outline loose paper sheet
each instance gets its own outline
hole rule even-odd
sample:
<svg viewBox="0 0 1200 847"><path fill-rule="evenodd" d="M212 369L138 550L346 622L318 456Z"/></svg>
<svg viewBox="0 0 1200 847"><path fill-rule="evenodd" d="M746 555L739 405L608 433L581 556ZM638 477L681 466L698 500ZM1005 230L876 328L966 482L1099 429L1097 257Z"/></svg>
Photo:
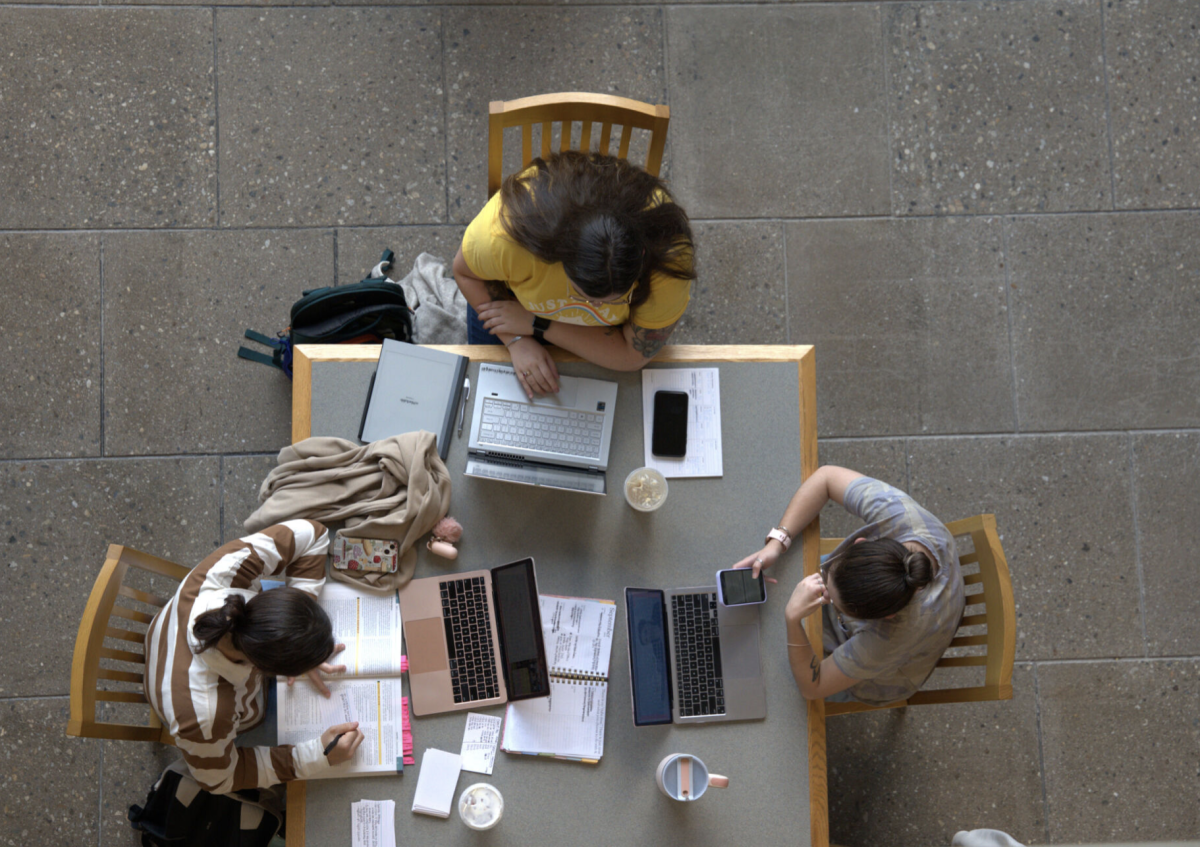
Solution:
<svg viewBox="0 0 1200 847"><path fill-rule="evenodd" d="M422 756L418 780L413 802L412 811L444 818L448 817L455 798L455 791L461 769L461 756L433 748L427 748Z"/></svg>
<svg viewBox="0 0 1200 847"><path fill-rule="evenodd" d="M642 370L644 437L644 461L646 466L658 469L666 478L701 477L723 477L723 461L720 404L719 368L652 369ZM654 413L654 393L659 390L685 391L689 395L686 456L680 459L657 457L652 454L652 429Z"/></svg>
<svg viewBox="0 0 1200 847"><path fill-rule="evenodd" d="M395 834L395 800L376 801L363 800L352 803L352 847L396 847Z"/></svg>
<svg viewBox="0 0 1200 847"><path fill-rule="evenodd" d="M501 716L490 716L472 712L468 712L460 756L462 770L491 775L493 770L502 721Z"/></svg>

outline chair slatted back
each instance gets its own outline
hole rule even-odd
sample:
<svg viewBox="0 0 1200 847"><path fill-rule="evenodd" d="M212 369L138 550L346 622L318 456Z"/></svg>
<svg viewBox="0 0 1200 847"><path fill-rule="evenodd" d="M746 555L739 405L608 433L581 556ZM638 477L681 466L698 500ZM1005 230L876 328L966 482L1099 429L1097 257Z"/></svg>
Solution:
<svg viewBox="0 0 1200 847"><path fill-rule="evenodd" d="M648 104L626 98L603 94L570 92L535 96L509 101L492 101L489 106L488 171L488 198L499 190L503 177L503 155L504 129L514 127L521 128L521 171L534 159L533 130L536 125L541 127L540 157L552 154L554 125L560 128L559 153L571 149L574 124L580 124L579 150L586 151L592 148L593 124L600 123L597 149L603 154L610 154L614 127L621 127L615 156L628 158L634 128L649 131L650 139L644 169L656 177L660 172L669 119L669 106Z"/></svg>
<svg viewBox="0 0 1200 847"><path fill-rule="evenodd" d="M71 675L69 736L173 743L171 736L151 708L143 692L145 668L144 638L154 614L134 604L160 609L170 598L124 584L132 572L138 570L179 582L190 572L187 568L121 545L110 545L103 565L86 604L76 639ZM98 712L101 703L139 704L145 707L146 720L142 725L100 720Z"/></svg>
<svg viewBox="0 0 1200 847"><path fill-rule="evenodd" d="M879 707L858 703L826 703L826 715L832 715L914 705L1011 699L1013 666L1015 659L1016 620L1010 573L999 539L994 515L984 514L949 523L947 527L954 536L970 536L974 550L959 557L960 566L965 568L977 563L977 572L963 574L968 595L958 633L936 667L984 667L984 679L980 685L922 690L903 701ZM821 538L821 556L833 551L843 539ZM984 632L962 632L975 627L982 627Z"/></svg>

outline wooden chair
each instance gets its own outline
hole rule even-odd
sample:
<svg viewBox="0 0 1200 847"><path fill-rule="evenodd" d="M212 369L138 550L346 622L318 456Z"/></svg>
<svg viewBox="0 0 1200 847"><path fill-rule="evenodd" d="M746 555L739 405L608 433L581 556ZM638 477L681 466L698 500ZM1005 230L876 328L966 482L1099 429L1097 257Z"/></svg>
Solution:
<svg viewBox="0 0 1200 847"><path fill-rule="evenodd" d="M985 514L946 524L953 535L971 537L974 550L959 557L968 593L959 631L971 627L985 627L987 632L956 635L936 667L984 667L984 682L975 686L921 690L907 699L882 706L873 706L861 703L825 702L826 716L916 705L1011 699L1013 666L1015 657L1015 609L1010 574L999 539L994 515ZM821 556L833 551L843 539L821 538ZM982 590L970 594L972 585L980 585ZM986 649L982 652L962 649L981 647Z"/></svg>
<svg viewBox="0 0 1200 847"><path fill-rule="evenodd" d="M533 126L541 124L541 156L551 155L553 123L560 124L559 153L571 149L573 122L581 122L579 150L591 150L593 122L601 123L598 152L609 154L613 125L622 127L616 156L627 159L633 128L648 130L651 134L645 170L657 177L660 171L670 113L667 105L654 105L612 95L571 92L528 97L509 101L492 101L489 107L488 173L488 198L499 190L503 177L503 129L521 126L522 139L521 170L533 160Z"/></svg>
<svg viewBox="0 0 1200 847"><path fill-rule="evenodd" d="M137 570L173 580L172 590L190 572L187 568L124 546L110 544L106 559L87 602L78 631L73 658L70 691L70 715L67 731L68 736L175 743L149 704L143 692L145 666L144 645L145 630L153 619L153 613L137 608L135 602L159 609L170 599L124 584ZM146 721L140 725L99 720L97 709L100 702L139 704L145 707ZM106 646L106 639L118 641L122 649Z"/></svg>

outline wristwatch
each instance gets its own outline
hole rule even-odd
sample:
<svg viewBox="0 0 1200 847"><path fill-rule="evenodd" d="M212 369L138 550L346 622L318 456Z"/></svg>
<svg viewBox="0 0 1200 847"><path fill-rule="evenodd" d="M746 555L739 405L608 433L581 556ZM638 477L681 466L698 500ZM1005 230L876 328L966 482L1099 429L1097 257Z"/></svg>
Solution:
<svg viewBox="0 0 1200 847"><path fill-rule="evenodd" d="M550 328L551 323L549 319L541 316L535 316L533 320L533 337L540 342L544 342L544 332Z"/></svg>
<svg viewBox="0 0 1200 847"><path fill-rule="evenodd" d="M783 526L777 526L769 531L764 543L766 543L773 539L779 542L785 551L789 550L792 540L790 534Z"/></svg>

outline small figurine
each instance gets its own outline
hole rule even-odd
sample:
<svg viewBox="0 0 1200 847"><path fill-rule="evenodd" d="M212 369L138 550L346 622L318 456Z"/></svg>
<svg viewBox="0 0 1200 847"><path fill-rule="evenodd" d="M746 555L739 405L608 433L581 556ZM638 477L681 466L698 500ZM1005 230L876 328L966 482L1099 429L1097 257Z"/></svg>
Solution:
<svg viewBox="0 0 1200 847"><path fill-rule="evenodd" d="M452 560L457 559L458 551L454 545L462 538L463 528L453 517L447 516L441 519L432 530L432 537L427 544L427 549L434 554Z"/></svg>

